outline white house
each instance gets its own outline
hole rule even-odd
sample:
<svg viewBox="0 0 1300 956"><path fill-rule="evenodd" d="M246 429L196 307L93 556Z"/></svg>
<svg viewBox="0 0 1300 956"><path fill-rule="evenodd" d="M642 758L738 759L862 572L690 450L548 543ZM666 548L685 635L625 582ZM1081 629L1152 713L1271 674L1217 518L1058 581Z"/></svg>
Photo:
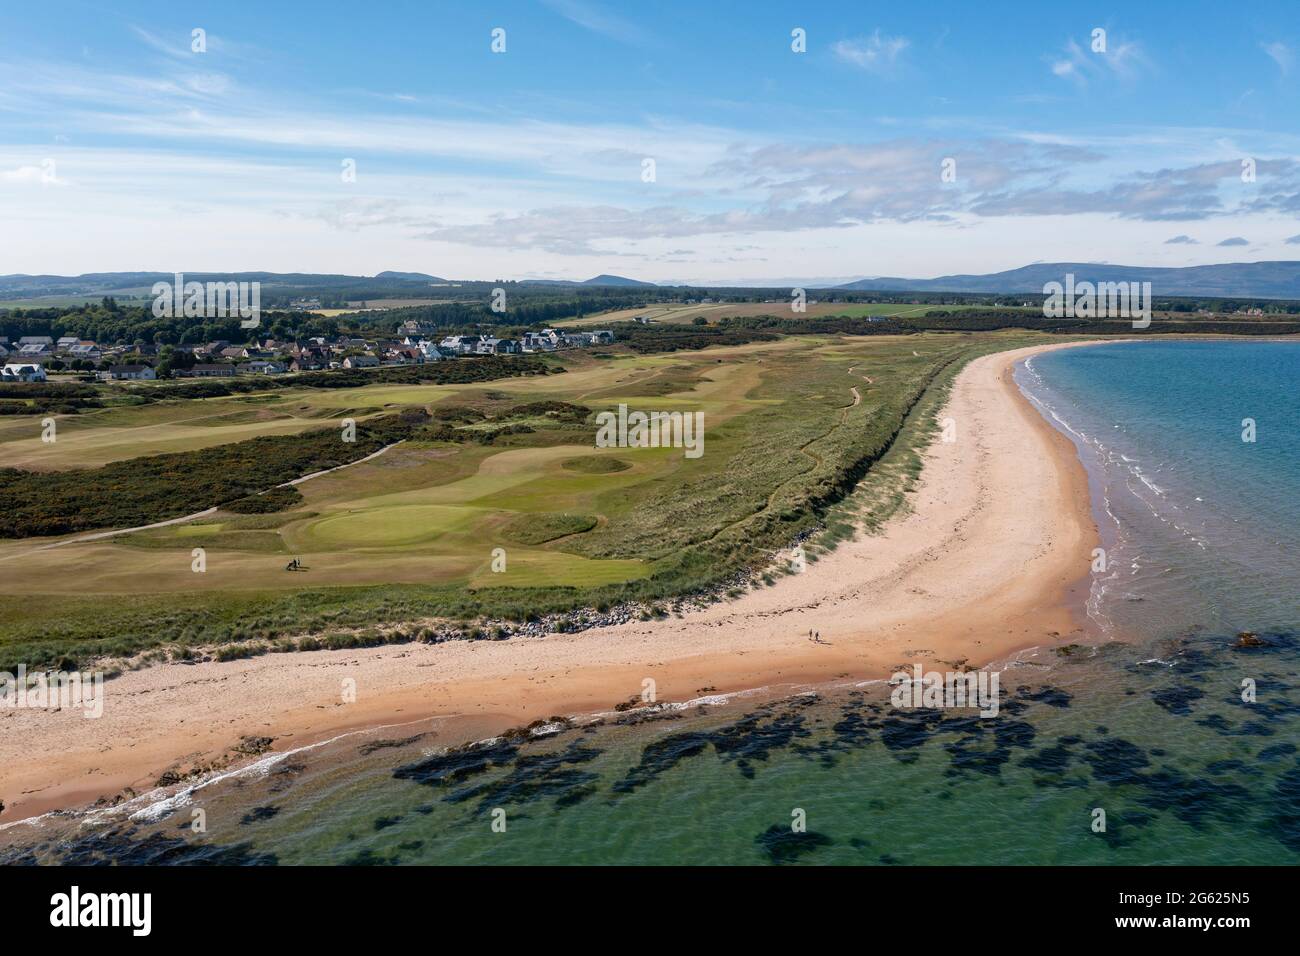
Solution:
<svg viewBox="0 0 1300 956"><path fill-rule="evenodd" d="M479 345L487 337L479 335L456 335L445 337L439 344L441 348L459 355L474 354L479 350Z"/></svg>
<svg viewBox="0 0 1300 956"><path fill-rule="evenodd" d="M478 343L476 350L478 354L513 354L520 351L519 344L513 340L493 338L482 338Z"/></svg>
<svg viewBox="0 0 1300 956"><path fill-rule="evenodd" d="M540 351L551 351L556 349L559 341L559 335L554 329L548 329L541 332L525 332L521 344L523 350L531 352Z"/></svg>
<svg viewBox="0 0 1300 956"><path fill-rule="evenodd" d="M157 378L154 369L146 365L136 364L112 365L108 371L100 372L96 376L102 380L153 380Z"/></svg>
<svg viewBox="0 0 1300 956"><path fill-rule="evenodd" d="M421 339L417 342L416 346L423 355L426 362L438 361L455 357L456 353L446 351L431 341L426 339Z"/></svg>
<svg viewBox="0 0 1300 956"><path fill-rule="evenodd" d="M0 371L0 380L7 382L38 382L45 381L47 377L45 370L40 364L16 363L8 363Z"/></svg>

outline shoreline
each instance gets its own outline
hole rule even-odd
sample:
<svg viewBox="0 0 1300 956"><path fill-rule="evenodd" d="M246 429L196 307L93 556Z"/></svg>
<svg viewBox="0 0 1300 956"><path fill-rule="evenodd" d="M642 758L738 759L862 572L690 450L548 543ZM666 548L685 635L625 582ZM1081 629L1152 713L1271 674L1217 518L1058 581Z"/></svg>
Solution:
<svg viewBox="0 0 1300 956"><path fill-rule="evenodd" d="M0 711L0 759L6 767L4 824L122 794L148 792L165 771L234 770L251 755L234 749L246 737L273 738L272 746L257 759L363 731L436 720L439 744L461 743L552 716L597 713L640 695L650 679L661 702L766 688L885 678L904 665L940 669L985 665L1031 646L1069 642L1083 633L1090 553L1098 539L1086 474L1073 443L1036 410L1014 382L1012 366L1033 353L1095 343L1073 342L1030 347L978 357L959 372L941 416L956 422L956 441L932 443L909 511L890 520L879 534L844 542L805 570L734 600L673 618L503 641L392 645L361 650L276 654L227 663L165 664L123 674L107 684L104 717L89 721L76 712ZM355 681L355 702L343 702L345 681ZM821 632L822 644L810 641L809 630Z"/></svg>

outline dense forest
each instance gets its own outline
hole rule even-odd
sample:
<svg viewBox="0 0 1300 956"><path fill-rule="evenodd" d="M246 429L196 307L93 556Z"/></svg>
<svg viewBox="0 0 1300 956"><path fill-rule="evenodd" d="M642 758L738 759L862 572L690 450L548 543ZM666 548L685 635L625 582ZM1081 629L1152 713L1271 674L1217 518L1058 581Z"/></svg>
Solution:
<svg viewBox="0 0 1300 956"><path fill-rule="evenodd" d="M335 337L342 329L338 320L302 312L262 312L260 326L254 330L240 328L240 317L219 318L154 317L151 306L124 305L107 296L100 303L81 306L18 309L0 312L0 335L14 341L23 336L47 335L52 337L75 336L105 345L119 344L196 345L217 340L244 342L249 340L250 331L258 337L288 338L320 336Z"/></svg>

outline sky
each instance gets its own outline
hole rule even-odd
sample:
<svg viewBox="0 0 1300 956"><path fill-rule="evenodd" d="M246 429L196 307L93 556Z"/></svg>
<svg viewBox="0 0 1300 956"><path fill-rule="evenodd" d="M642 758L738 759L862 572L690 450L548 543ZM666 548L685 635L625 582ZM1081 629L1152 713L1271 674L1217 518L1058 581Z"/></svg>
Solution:
<svg viewBox="0 0 1300 956"><path fill-rule="evenodd" d="M1048 260L1167 266L1300 258L1300 2L948 3L541 0L534 2L63 2L0 7L0 274L132 271L422 272L458 279L585 278L603 272L659 282L759 284L993 272Z"/></svg>

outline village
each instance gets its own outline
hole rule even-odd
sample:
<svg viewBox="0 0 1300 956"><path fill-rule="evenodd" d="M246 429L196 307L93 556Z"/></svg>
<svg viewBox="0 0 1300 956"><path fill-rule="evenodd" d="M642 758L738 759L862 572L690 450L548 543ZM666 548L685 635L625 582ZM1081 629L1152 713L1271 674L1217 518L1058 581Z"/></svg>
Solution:
<svg viewBox="0 0 1300 956"><path fill-rule="evenodd" d="M12 342L0 335L0 383L43 382L54 372L92 373L101 381L146 380L171 377L184 378L230 377L240 375L277 375L333 369L360 369L412 365L479 356L548 352L612 344L616 338L611 330L571 331L549 328L524 333L519 339L500 338L485 334L455 334L437 338L437 332L426 324L410 320L399 327L396 338L346 335L289 340L268 339L243 346L223 339L195 346L162 346L140 343L105 346L73 336L55 337L47 335L24 336Z"/></svg>

